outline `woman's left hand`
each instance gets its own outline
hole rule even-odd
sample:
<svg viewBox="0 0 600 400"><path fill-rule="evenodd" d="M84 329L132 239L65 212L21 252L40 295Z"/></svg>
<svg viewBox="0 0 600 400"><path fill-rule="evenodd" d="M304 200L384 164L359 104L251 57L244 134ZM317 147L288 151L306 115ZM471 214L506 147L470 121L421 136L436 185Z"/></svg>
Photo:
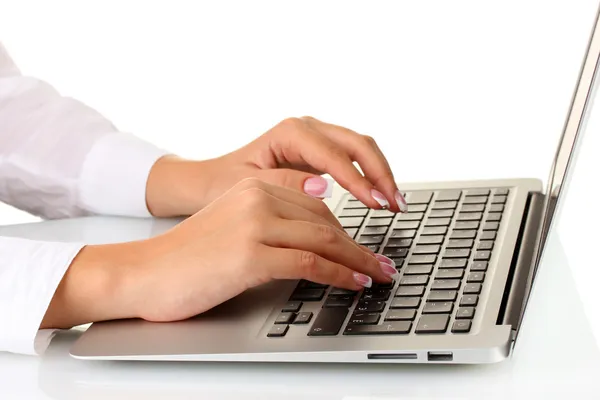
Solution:
<svg viewBox="0 0 600 400"><path fill-rule="evenodd" d="M172 156L162 157L153 167L148 180L146 199L152 215L164 217L193 214L223 194L244 178L257 178L265 182L298 190L314 197L326 197L332 183L319 176L326 173L332 176L338 183L366 205L372 208L387 208L393 211L406 211L406 203L396 184L388 162L372 137L359 134L343 127L326 123L310 117L285 119L270 130L249 144L233 152L218 158L204 161L188 161ZM355 160L359 165L365 176L354 165Z"/></svg>

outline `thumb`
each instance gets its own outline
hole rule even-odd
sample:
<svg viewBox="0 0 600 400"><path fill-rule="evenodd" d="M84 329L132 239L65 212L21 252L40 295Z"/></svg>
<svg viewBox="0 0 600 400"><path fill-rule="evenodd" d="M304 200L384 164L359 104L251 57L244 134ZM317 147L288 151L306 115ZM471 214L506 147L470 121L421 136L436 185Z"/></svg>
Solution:
<svg viewBox="0 0 600 400"><path fill-rule="evenodd" d="M268 183L300 191L313 197L320 198L326 198L331 197L333 188L333 180L324 178L318 175L295 170L294 169L272 169L260 171L257 175L258 178Z"/></svg>

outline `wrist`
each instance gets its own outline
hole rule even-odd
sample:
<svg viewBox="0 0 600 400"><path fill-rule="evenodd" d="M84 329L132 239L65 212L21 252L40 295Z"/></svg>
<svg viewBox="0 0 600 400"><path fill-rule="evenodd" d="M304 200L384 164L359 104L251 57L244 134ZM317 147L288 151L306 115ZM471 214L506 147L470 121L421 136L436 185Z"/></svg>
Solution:
<svg viewBox="0 0 600 400"><path fill-rule="evenodd" d="M194 214L206 205L205 199L209 186L208 179L210 175L207 170L209 161L193 161L174 156L165 156L156 161L149 174L146 191L146 199L149 212L156 217L174 217Z"/></svg>

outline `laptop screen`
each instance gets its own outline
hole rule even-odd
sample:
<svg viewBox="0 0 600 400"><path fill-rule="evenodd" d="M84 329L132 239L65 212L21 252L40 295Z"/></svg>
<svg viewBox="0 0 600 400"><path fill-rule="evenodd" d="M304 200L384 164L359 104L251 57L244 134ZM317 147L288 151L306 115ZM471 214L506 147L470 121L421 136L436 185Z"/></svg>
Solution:
<svg viewBox="0 0 600 400"><path fill-rule="evenodd" d="M597 74L599 66L600 46L600 28L599 23L600 9L598 10L586 53L580 72L575 90L554 161L552 165L546 191L545 206L538 244L538 248L534 273L539 265L548 236L552 228L559 210L561 194L565 192L573 169L573 165L577 156L578 146L581 141L590 112L597 82Z"/></svg>

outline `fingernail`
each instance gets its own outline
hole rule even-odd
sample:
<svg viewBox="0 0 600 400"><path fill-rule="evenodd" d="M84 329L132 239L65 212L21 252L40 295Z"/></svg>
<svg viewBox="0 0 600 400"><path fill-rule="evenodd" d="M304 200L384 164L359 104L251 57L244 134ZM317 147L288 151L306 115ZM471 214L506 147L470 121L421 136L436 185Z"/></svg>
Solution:
<svg viewBox="0 0 600 400"><path fill-rule="evenodd" d="M389 207L389 203L385 197L382 193L374 189L371 190L371 195L376 202L383 208L387 208Z"/></svg>
<svg viewBox="0 0 600 400"><path fill-rule="evenodd" d="M408 204L406 204L406 200L402 194L399 190L396 190L396 195L394 196L396 200L396 204L398 204L398 208L404 213L408 211Z"/></svg>
<svg viewBox="0 0 600 400"><path fill-rule="evenodd" d="M319 176L315 176L307 179L304 183L304 192L309 195L316 197L323 198L328 198L332 196L333 185L333 181L324 178Z"/></svg>
<svg viewBox="0 0 600 400"><path fill-rule="evenodd" d="M391 259L385 256L380 254L376 254L375 256L377 260L381 263L385 263L395 268L396 265L394 261Z"/></svg>
<svg viewBox="0 0 600 400"><path fill-rule="evenodd" d="M381 268L384 273L389 276L392 277L398 274L398 271L392 266L386 263L381 262L380 265Z"/></svg>
<svg viewBox="0 0 600 400"><path fill-rule="evenodd" d="M372 280L369 276L356 272L354 274L353 272L353 277L356 283L364 287L370 288L372 285Z"/></svg>

